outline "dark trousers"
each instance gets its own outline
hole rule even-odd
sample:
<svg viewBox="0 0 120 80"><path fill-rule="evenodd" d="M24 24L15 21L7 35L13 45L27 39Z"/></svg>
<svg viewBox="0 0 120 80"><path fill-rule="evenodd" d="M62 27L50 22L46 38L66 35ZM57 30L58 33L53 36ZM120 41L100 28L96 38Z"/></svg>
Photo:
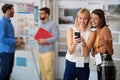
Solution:
<svg viewBox="0 0 120 80"><path fill-rule="evenodd" d="M103 63L97 66L97 68L98 80L116 80L116 68L113 61L111 56L108 54L104 55L103 53L101 56L102 57Z"/></svg>
<svg viewBox="0 0 120 80"><path fill-rule="evenodd" d="M65 69L64 76L63 80L73 80L77 79L78 80L88 80L89 78L90 69L89 68L89 63L85 63L84 68L77 68L75 67L75 63L73 62L69 62L71 61L66 60L66 65Z"/></svg>
<svg viewBox="0 0 120 80"><path fill-rule="evenodd" d="M0 55L1 62L0 63L1 63L0 68L1 68L0 75L0 80L10 80L10 75L12 72L13 65L14 61L14 53L7 53L4 52L0 53Z"/></svg>

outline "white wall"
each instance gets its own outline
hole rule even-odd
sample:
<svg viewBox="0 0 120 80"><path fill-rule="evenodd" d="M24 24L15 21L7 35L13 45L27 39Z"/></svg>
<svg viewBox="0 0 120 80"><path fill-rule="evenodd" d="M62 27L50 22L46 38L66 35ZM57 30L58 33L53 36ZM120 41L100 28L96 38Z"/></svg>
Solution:
<svg viewBox="0 0 120 80"><path fill-rule="evenodd" d="M40 80L40 76L39 73L40 75L37 64L35 60L36 56L35 58L33 51L16 51L15 54L15 60L12 74L11 75L11 80Z"/></svg>
<svg viewBox="0 0 120 80"><path fill-rule="evenodd" d="M51 11L52 15L51 13L51 19L59 25L60 36L60 40L59 41L56 45L60 45L56 48L56 52L55 69L55 78L58 79L62 79L63 77L65 65L65 57L63 56L58 56L58 51L61 51L59 50L66 52L67 47L66 46L66 30L69 26L70 27L74 25L64 24L60 25L58 22L59 16L59 12L58 8L60 7L59 5L65 6L66 7L71 8L74 6L68 5L66 5L66 3L69 4L69 3L72 4L72 3L76 5L74 7L87 7L87 8L91 7L90 11L91 10L93 10L93 8L97 8L93 6L96 5L98 5L99 8L103 8L104 3L105 5L112 4L120 4L120 1L118 0L114 0L109 2L108 0L108 2L103 0L99 1L100 0L95 0L95 2L92 0L84 0L86 1L82 0L82 4L83 2L84 4L85 5L81 4L81 1L77 0L76 1L72 0L43 0L45 1L41 0L0 0L0 8L3 2L6 3L12 3L16 4L17 3L34 3L40 7L38 8L45 6L46 6L50 7L52 12ZM114 50L115 52L113 56L114 58L117 69L117 80L119 80L120 79L119 75L120 75L119 67L120 67L119 63L120 55L119 56L120 52L119 50L120 44L120 29L119 25L120 26L119 22L120 22L120 16L116 16L119 18L118 20L114 20L113 15L112 13L108 18L109 20L106 22L111 26L109 26L112 31L113 32L117 32L118 34L117 38L119 39L118 42L119 43L114 44ZM12 75L13 77L20 76L24 76L23 74L24 72L26 76L26 80L31 80L27 78L28 74L26 73L31 73L28 75L32 76L34 75L31 75L32 72L30 71L28 71L32 69L35 74L33 78L32 80L35 80L33 79L37 80L38 78L36 70L39 70L39 68L36 69L34 64L33 59L30 51L31 61L30 59L31 63L28 63L27 67L25 67L27 68L21 67L22 68L14 66L14 69ZM96 67L92 64L93 60L91 58L90 66L91 72L90 76L90 80L97 80ZM15 27L16 25L16 30L18 25L17 19L17 15L16 13L12 20L14 25ZM21 56L20 52L16 52L16 56ZM2 12L0 10L0 17L2 16ZM26 54L24 55L26 55L30 52L28 51L24 53ZM16 72L17 70L22 69L21 71ZM35 55L37 54L37 50L36 49ZM36 58L36 62L37 64L37 60ZM96 3L97 1L98 3L98 4ZM104 9L107 10L107 9L108 8ZM19 78L22 79L22 78L23 77ZM17 31L16 34L17 36ZM35 69L32 68L34 67ZM17 80L19 79L14 79ZM37 56L36 57L37 59ZM25 72L24 71L25 69ZM36 76L36 79L35 78Z"/></svg>

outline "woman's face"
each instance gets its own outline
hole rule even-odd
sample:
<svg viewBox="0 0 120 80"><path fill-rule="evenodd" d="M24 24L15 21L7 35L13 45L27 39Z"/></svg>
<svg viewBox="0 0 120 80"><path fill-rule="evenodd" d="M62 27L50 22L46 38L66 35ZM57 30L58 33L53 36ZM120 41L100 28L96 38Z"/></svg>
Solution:
<svg viewBox="0 0 120 80"><path fill-rule="evenodd" d="M78 22L80 26L86 28L89 22L89 18L86 14L82 14L78 16Z"/></svg>
<svg viewBox="0 0 120 80"><path fill-rule="evenodd" d="M100 26L101 20L99 16L93 13L91 15L91 24L92 26L97 28L98 27Z"/></svg>

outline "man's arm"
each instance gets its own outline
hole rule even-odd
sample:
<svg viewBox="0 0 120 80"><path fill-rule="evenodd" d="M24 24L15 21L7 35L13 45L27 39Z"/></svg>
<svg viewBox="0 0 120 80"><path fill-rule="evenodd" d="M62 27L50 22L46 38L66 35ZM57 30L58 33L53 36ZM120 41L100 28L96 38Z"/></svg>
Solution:
<svg viewBox="0 0 120 80"><path fill-rule="evenodd" d="M15 44L16 40L17 39L13 38L6 37L6 33L7 29L10 29L4 24L6 23L2 22L1 21L0 26L2 26L0 30L0 38L1 42L6 43L4 44L9 44L10 45Z"/></svg>
<svg viewBox="0 0 120 80"><path fill-rule="evenodd" d="M51 32L52 30L53 37L46 39L46 42L51 43L53 43L57 41L59 37L58 27L54 24L53 25L51 28Z"/></svg>

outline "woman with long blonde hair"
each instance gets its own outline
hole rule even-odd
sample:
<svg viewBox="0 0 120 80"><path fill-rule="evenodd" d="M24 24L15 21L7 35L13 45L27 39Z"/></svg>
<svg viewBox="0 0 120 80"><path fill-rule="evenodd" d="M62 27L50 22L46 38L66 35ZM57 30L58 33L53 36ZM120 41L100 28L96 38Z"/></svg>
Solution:
<svg viewBox="0 0 120 80"><path fill-rule="evenodd" d="M95 32L88 29L89 27L90 18L90 14L89 10L85 8L81 8L78 12L76 16L75 22L75 26L71 28L70 27L67 31L67 48L66 61L66 65L65 69L64 76L63 80L76 80L74 79L81 80L88 80L89 78L90 71L89 66L89 54L93 45L95 37Z"/></svg>

